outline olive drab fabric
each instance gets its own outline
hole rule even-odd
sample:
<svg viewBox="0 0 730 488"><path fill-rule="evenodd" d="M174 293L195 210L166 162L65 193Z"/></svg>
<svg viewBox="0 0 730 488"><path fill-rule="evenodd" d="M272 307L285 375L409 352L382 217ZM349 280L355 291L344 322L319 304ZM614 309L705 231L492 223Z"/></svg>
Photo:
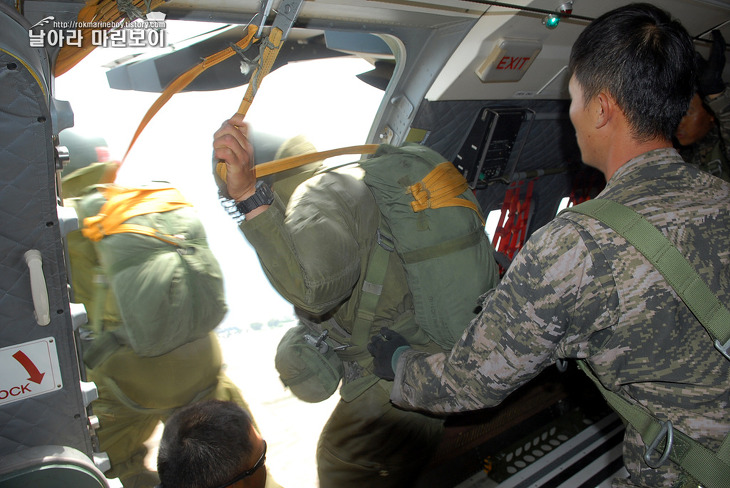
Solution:
<svg viewBox="0 0 730 488"><path fill-rule="evenodd" d="M119 477L124 486L137 486L136 481L145 480L145 486L153 486L147 481L157 478L156 473L148 470L144 461L148 450L145 445L159 423L164 420L176 409L198 400L211 398L233 401L249 410L240 392L222 370L222 356L215 332L206 332L199 338L190 340L165 354L153 356L141 356L130 347L118 300L111 288L111 280L104 268L98 244L109 238L127 237L146 241L166 253L178 247L147 235L113 234L96 242L84 236L81 229L67 235L73 300L84 304L88 313L89 323L80 327L81 347L88 380L98 385L99 397L94 403L94 413L99 419L99 427L96 431L101 451L108 453L111 469L104 474L110 478ZM63 177L61 189L65 205L72 206L83 220L85 198L102 200L96 185L109 186L119 163L107 162L88 166ZM199 219L187 220L192 229L180 232L160 223L158 231L188 236L190 232L202 239ZM170 323L163 325L165 331L177 326L176 314L169 314ZM217 272L218 266L216 262L212 267L205 266L205 272ZM150 320L138 325L156 327L161 325ZM186 217L178 214L173 221L182 225ZM165 348L169 347L168 336L159 338ZM213 289L215 303L219 301L217 284ZM103 202L99 201L93 211L88 213L96 214ZM193 210L187 205L182 205L181 210ZM170 301L166 298L161 307ZM165 214L175 214L176 209Z"/></svg>
<svg viewBox="0 0 730 488"><path fill-rule="evenodd" d="M653 265L639 251L609 227L587 216L568 212L558 216L531 236L498 286L484 298L482 312L449 354L426 357L415 351L404 351L399 360L391 399L399 406L441 412L472 410L495 405L558 358L584 359L602 385L630 402L640 404L661 421L671 421L675 428L715 452L730 430L730 362L721 357L702 326ZM730 295L730 253L730 184L685 163L674 148L653 150L631 160L618 169L598 196L628 206L660 230L690 262L705 283L726 304ZM614 480L614 486L679 486L688 480L681 469L670 462L653 469L643 459L646 448L637 430L627 425L622 454L631 480Z"/></svg>
<svg viewBox="0 0 730 488"><path fill-rule="evenodd" d="M82 227L81 233L88 242L81 244L86 248L92 247L99 264L95 271L92 299L109 302L108 294L113 296L123 327L114 332L116 342L129 345L140 356L158 356L196 339L204 337L220 323L227 310L220 267L207 242L205 232L196 212L177 190L170 188L126 188L111 184L96 186L74 202Z"/></svg>
<svg viewBox="0 0 730 488"><path fill-rule="evenodd" d="M279 343L275 357L275 366L285 387L288 387L297 398L310 403L316 403L326 400L337 390L343 375L343 365L334 348L338 347L328 338L329 330L325 331L305 319L300 317L299 324L287 330Z"/></svg>
<svg viewBox="0 0 730 488"><path fill-rule="evenodd" d="M494 286L497 280L497 267L490 244L484 230L484 220L475 197L463 177L453 165L428 147L408 143L401 148L382 144L373 157L359 163L365 171L365 182L373 193L383 217L380 230L393 246L404 266L414 303L416 322L433 340L446 349L450 349L475 315L476 298Z"/></svg>
<svg viewBox="0 0 730 488"><path fill-rule="evenodd" d="M377 242L381 214L372 193L363 180L364 172L356 164L320 172L297 186L286 206L277 192L277 183L273 184L275 199L271 206L254 218L240 223L240 228L257 253L263 269L275 289L294 306L301 325L305 324L314 343L327 330L325 341L333 348L342 363L341 398L321 434L317 449L319 483L322 488L385 488L406 486L411 484L440 441L443 428L441 419L395 408L388 400L391 384L373 375L372 357L365 348L369 336L386 326L398 331L418 350L432 352L444 351L416 324L412 298L403 265L396 252L385 251ZM287 370L276 364L284 384L300 375L303 362L295 355L286 354L284 342L277 352L277 361L289 361ZM370 286L371 262L377 253L384 259L382 287ZM372 313L363 316L360 310L364 295L377 296ZM317 384L309 394L327 395L330 389ZM356 324L365 324L364 333Z"/></svg>
<svg viewBox="0 0 730 488"><path fill-rule="evenodd" d="M313 259L302 266L321 266L304 279L319 282L322 276L343 276L342 271L359 264L360 282L343 308L337 311L333 323L301 325L287 333L277 351L276 364L282 382L304 401L323 401L335 391L339 375L344 375L345 381L340 392L344 401L350 401L378 382L371 370L372 359L365 346L372 334L380 329L372 327L384 304L408 298L407 306L392 319L395 326L419 331L408 339L420 345L430 340L447 350L451 347L474 317L478 297L496 284L497 268L484 228L478 204L462 175L438 153L424 146L410 144L401 147L382 144L372 158L360 162L353 171L364 170L364 179L353 179L325 170L321 177L332 191L319 191L311 179L305 186L307 192L295 193L289 207L291 218L313 223L331 217L318 209L338 204L337 194L356 195L364 190L362 181L373 197L364 197L359 207L363 222L370 216L372 235L356 236L346 248L333 232L332 239L308 237L294 243L298 248L291 264L299 268L298 258L319 255L332 258L331 263ZM314 147L296 136L285 143L280 154L313 152ZM343 214L329 225L340 233L352 226L352 216L345 207L336 211ZM348 282L332 283L334 290L351 290L356 276L354 267ZM319 343L330 355L324 356L310 343L322 334L329 335ZM316 232L296 225L295 239ZM284 284L280 273L267 272L272 282ZM344 363L345 373L339 373L333 348ZM304 217L302 208L311 208L314 215ZM278 197L283 196L275 181L273 188ZM288 198L292 191L289 184L284 193ZM293 301L295 305L306 309L305 303ZM286 259L280 259L276 266L286 265ZM308 292L316 291L319 287L311 286ZM355 222L357 228L369 228ZM258 217L249 225L255 227ZM287 298L292 292L281 292Z"/></svg>

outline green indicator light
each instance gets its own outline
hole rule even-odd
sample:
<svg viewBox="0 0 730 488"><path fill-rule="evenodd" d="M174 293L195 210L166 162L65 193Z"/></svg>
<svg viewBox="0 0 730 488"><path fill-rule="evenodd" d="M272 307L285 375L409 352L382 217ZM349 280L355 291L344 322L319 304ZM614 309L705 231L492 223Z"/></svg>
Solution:
<svg viewBox="0 0 730 488"><path fill-rule="evenodd" d="M560 17L555 14L551 14L546 17L543 20L544 25L549 29L553 29L557 27L560 21Z"/></svg>

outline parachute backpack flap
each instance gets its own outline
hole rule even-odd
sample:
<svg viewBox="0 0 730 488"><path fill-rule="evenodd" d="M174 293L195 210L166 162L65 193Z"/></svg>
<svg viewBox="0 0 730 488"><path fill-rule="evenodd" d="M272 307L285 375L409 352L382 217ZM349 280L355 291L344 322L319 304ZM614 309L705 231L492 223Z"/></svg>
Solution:
<svg viewBox="0 0 730 488"><path fill-rule="evenodd" d="M204 336L216 327L227 312L222 273L219 264L209 248L204 229L195 211L175 188L126 188L115 185L101 185L81 198L77 208L84 225L82 230L83 236L92 241L123 320L126 339L134 351L141 356L155 356L164 354L186 343Z"/></svg>
<svg viewBox="0 0 730 488"><path fill-rule="evenodd" d="M454 166L430 148L411 143L400 147L383 144L373 157L359 163L365 171L365 182L371 190L382 214L381 231L386 237L381 245L388 246L387 239L391 236L393 246L404 266L410 290L413 296L417 324L437 343L448 350L458 340L469 323L473 319L478 297L496 283L496 266L484 228L484 221L477 202L466 181Z"/></svg>

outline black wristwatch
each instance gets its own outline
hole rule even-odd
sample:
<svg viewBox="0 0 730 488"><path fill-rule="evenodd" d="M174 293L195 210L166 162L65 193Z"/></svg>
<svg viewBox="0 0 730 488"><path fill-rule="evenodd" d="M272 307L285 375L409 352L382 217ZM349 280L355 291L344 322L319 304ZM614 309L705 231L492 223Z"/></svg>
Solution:
<svg viewBox="0 0 730 488"><path fill-rule="evenodd" d="M230 216L239 223L244 220L244 215L263 205L269 205L273 203L274 199L274 195L270 187L264 182L260 180L256 184L256 191L251 197L239 202L232 200L221 195L220 200L223 207Z"/></svg>
<svg viewBox="0 0 730 488"><path fill-rule="evenodd" d="M263 205L269 205L273 203L274 199L274 195L270 187L263 181L259 180L255 185L256 190L254 194L248 198L237 203L236 207L240 213L244 215Z"/></svg>

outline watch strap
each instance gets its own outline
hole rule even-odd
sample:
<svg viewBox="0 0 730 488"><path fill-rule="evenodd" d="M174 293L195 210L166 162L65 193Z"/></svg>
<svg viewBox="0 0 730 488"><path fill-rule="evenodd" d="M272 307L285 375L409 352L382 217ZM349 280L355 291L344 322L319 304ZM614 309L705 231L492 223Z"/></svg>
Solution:
<svg viewBox="0 0 730 488"><path fill-rule="evenodd" d="M270 187L266 183L259 179L256 184L256 190L254 194L248 198L236 203L236 207L239 212L244 215L263 205L270 205L274 200L274 195Z"/></svg>

